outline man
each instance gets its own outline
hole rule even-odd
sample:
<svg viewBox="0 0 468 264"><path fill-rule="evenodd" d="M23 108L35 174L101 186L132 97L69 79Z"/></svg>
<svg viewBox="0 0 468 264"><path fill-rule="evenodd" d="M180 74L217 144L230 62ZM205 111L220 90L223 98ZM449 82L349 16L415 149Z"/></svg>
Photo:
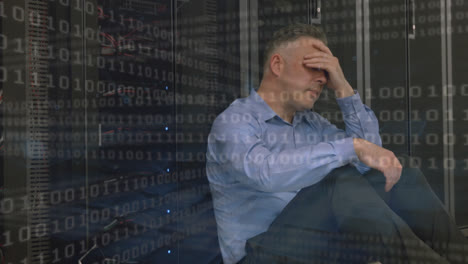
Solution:
<svg viewBox="0 0 468 264"><path fill-rule="evenodd" d="M411 255L410 241L433 240L446 246L450 244L463 245L465 241L421 175L410 170L405 170L392 152L381 147L381 141L378 131L378 122L372 110L363 104L359 95L346 80L338 60L328 48L325 35L319 27L299 24L286 27L276 32L266 48L263 76L258 92L252 89L249 97L235 100L214 122L208 139L207 160L207 173L212 193L220 246L224 263L236 263L246 256L246 244L249 239L247 258L242 261L252 263L292 262L307 263L313 259L352 263L354 257L358 263L377 260L387 263L383 258L401 255L401 259L414 260L417 256ZM341 130L311 110L318 99L325 83L335 93L338 104L343 114L346 131ZM415 231L419 235L425 237L418 238L400 217L413 227L415 222L423 220L408 212L423 207L428 210L421 213L421 217L433 217L430 227ZM332 236L332 234L361 234L377 238L351 250L342 245L354 243L349 237ZM434 249L425 244L416 249L438 263L449 263L439 253L448 248ZM448 238L441 240L432 229L437 225L447 229ZM330 235L318 239L319 244L309 244L313 232ZM334 255L313 255L311 249L339 253ZM445 257L455 261L463 255ZM365 248L372 244L381 245L375 249ZM300 253L296 247L306 247ZM405 180L398 184L402 174ZM414 202L405 202L408 197ZM397 248L393 255L393 247Z"/></svg>

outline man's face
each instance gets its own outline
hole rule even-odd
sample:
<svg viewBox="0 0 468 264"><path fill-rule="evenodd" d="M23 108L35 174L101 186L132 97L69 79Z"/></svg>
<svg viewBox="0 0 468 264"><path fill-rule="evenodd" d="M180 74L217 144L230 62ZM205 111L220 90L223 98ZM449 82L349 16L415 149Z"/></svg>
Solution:
<svg viewBox="0 0 468 264"><path fill-rule="evenodd" d="M327 82L326 73L322 70L306 67L303 63L304 56L318 51L311 43L313 41L321 41L312 38L302 37L287 45L284 51L284 67L278 79L281 82L283 89L282 99L286 107L300 111L313 108L314 104L318 99L321 93L323 87Z"/></svg>

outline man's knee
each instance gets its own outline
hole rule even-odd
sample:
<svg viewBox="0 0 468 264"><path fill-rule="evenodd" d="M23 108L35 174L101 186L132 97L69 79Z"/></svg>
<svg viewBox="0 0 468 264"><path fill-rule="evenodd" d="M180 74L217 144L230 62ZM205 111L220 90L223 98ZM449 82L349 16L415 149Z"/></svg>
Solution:
<svg viewBox="0 0 468 264"><path fill-rule="evenodd" d="M416 168L404 167L402 170L401 176L399 182L401 184L419 185L424 184L422 185L427 185L427 181L424 175L420 169Z"/></svg>
<svg viewBox="0 0 468 264"><path fill-rule="evenodd" d="M421 158L417 157L410 156L406 154L399 154L397 157L403 167L414 168L418 168L422 166L421 161L422 163Z"/></svg>

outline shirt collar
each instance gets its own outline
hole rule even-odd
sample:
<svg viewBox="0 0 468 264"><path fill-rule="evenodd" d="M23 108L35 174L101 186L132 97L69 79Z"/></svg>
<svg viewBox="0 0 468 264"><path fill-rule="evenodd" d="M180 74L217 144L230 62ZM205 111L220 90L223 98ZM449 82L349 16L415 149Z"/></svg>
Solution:
<svg viewBox="0 0 468 264"><path fill-rule="evenodd" d="M248 98L249 104L253 108L255 115L257 115L259 119L263 120L261 121L266 121L276 116L278 116L277 115L265 101L258 94L253 87L250 90L250 94Z"/></svg>
<svg viewBox="0 0 468 264"><path fill-rule="evenodd" d="M259 119L263 120L261 121L266 121L276 116L281 119L271 108L263 99L263 98L258 95L254 88L251 88L249 98L248 96L249 103L252 107ZM301 121L306 112L307 111L305 111L296 112L293 122L293 125L297 124L300 120Z"/></svg>

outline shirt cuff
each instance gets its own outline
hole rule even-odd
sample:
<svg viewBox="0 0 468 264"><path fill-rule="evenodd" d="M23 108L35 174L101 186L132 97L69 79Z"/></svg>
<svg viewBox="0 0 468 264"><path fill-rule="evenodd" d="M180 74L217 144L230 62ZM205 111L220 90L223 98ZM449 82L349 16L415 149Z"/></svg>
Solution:
<svg viewBox="0 0 468 264"><path fill-rule="evenodd" d="M354 146L353 138L352 137L348 137L346 138L345 138L329 142L332 146L338 159L342 166L343 165L344 165L354 161L358 160L357 154L355 153Z"/></svg>
<svg viewBox="0 0 468 264"><path fill-rule="evenodd" d="M336 99L339 106L341 110L344 115L356 113L360 111L364 108L361 98L359 94L356 90L354 90L355 94L351 96Z"/></svg>

